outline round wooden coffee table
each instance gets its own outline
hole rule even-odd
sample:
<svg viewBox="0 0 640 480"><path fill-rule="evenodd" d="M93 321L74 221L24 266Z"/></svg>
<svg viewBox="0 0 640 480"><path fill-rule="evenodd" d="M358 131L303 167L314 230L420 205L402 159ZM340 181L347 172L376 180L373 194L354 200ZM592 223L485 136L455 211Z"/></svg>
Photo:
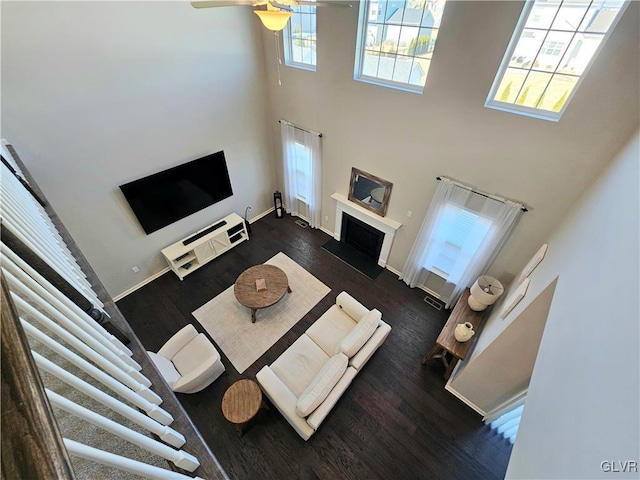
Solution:
<svg viewBox="0 0 640 480"><path fill-rule="evenodd" d="M224 417L230 422L234 424L238 435L242 436L244 427L255 417L261 408L267 408L263 401L261 389L255 381L248 379L243 379L234 383L228 388L223 397L221 406Z"/></svg>
<svg viewBox="0 0 640 480"><path fill-rule="evenodd" d="M251 309L252 324L256 322L256 311L261 308L265 308L273 305L283 298L286 293L291 293L286 274L279 268L272 265L263 264L251 267L243 272L237 279L234 285L234 294L239 303ZM266 290L257 291L256 286L256 280L265 278L266 284Z"/></svg>

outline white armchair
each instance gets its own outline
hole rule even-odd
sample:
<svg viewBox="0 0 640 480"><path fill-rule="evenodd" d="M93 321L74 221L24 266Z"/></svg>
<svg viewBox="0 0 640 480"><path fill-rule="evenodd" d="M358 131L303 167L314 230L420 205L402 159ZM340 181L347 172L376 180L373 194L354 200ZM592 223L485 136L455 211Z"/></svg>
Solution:
<svg viewBox="0 0 640 480"><path fill-rule="evenodd" d="M193 325L189 324L176 333L157 353L147 352L157 368L174 392L185 393L195 393L207 387L224 372L225 368L221 361L219 353L203 333L199 334Z"/></svg>

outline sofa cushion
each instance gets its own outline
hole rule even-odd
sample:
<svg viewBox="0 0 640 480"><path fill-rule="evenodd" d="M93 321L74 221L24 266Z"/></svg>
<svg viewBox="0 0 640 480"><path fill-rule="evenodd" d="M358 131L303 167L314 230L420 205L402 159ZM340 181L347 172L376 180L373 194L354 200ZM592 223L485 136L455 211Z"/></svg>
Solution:
<svg viewBox="0 0 640 480"><path fill-rule="evenodd" d="M329 359L304 391L299 397L296 406L296 412L300 417L305 417L312 413L325 399L343 375L347 368L348 364L348 358L343 353L339 353Z"/></svg>
<svg viewBox="0 0 640 480"><path fill-rule="evenodd" d="M301 395L317 374L323 367L330 357L304 333L300 338L293 343L287 350L285 350L271 366L272 370L297 398Z"/></svg>
<svg viewBox="0 0 640 480"><path fill-rule="evenodd" d="M162 376L169 385L172 390L176 383L181 377L180 373L176 369L172 362L168 359L164 357L153 352L148 351L147 353Z"/></svg>
<svg viewBox="0 0 640 480"><path fill-rule="evenodd" d="M372 310L359 320L357 324L335 349L342 352L349 358L353 357L369 339L373 334L378 326L382 314L377 310Z"/></svg>
<svg viewBox="0 0 640 480"><path fill-rule="evenodd" d="M365 315L369 312L369 309L367 308L354 298L346 292L342 291L336 298L336 305L351 317L353 320L358 321Z"/></svg>
<svg viewBox="0 0 640 480"><path fill-rule="evenodd" d="M336 352L336 347L340 345L344 337L348 335L356 325L355 321L341 309L337 305L333 305L312 325L307 329L306 334L329 356L333 356Z"/></svg>
<svg viewBox="0 0 640 480"><path fill-rule="evenodd" d="M193 371L204 363L212 363L220 358L219 354L215 348L204 334L200 333L188 343L179 351L175 355L171 360L180 374L185 375Z"/></svg>

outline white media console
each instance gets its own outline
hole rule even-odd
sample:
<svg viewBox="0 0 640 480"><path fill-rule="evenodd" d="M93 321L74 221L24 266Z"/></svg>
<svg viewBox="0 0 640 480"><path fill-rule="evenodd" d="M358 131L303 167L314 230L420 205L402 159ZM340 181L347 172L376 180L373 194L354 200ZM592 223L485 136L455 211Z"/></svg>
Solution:
<svg viewBox="0 0 640 480"><path fill-rule="evenodd" d="M220 220L161 250L170 267L181 280L186 276L223 253L249 238L244 221L238 214L233 213Z"/></svg>

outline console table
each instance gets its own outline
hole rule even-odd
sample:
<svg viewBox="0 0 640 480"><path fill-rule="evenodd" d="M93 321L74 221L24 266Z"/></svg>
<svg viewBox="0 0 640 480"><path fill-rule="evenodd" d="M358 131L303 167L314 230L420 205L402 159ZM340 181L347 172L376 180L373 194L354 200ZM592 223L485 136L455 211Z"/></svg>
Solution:
<svg viewBox="0 0 640 480"><path fill-rule="evenodd" d="M475 337L466 342L459 342L455 339L454 332L456 326L461 323L470 322L476 334L483 320L484 312L477 312L471 309L468 304L468 298L471 290L467 289L456 304L450 316L439 335L434 346L422 360L423 365L432 359L441 359L445 367L445 379L449 378L453 369L459 360L463 360L472 344L475 342ZM449 361L446 356L449 353L453 358Z"/></svg>
<svg viewBox="0 0 640 480"><path fill-rule="evenodd" d="M244 220L237 213L233 213L198 231L194 232L188 237L161 250L162 253L173 272L182 280L186 276L233 247L249 238Z"/></svg>

